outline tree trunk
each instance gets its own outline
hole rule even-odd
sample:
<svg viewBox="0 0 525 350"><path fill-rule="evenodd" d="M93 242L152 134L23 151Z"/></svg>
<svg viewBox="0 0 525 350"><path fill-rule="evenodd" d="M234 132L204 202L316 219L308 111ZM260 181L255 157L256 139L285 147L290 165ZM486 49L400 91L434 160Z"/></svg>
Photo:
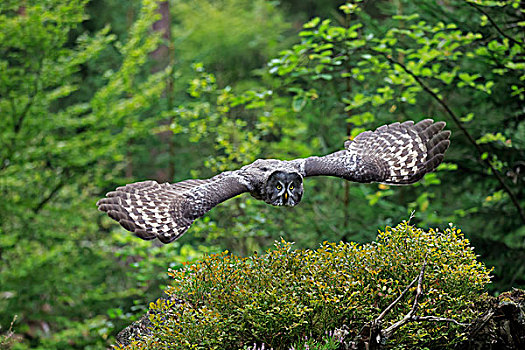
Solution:
<svg viewBox="0 0 525 350"><path fill-rule="evenodd" d="M151 53L151 57L156 62L152 69L152 73L157 72L169 66L174 64L174 50L173 43L171 39L171 19L169 1L160 1L158 11L161 15L161 18L153 24L153 31L160 32L165 43L159 46L156 50ZM167 145L168 159L166 167L157 170L155 177L159 182L173 182L175 170L174 157L175 149L172 131L164 131L157 134L162 144ZM173 87L172 74L167 77L165 94L166 102L166 109L170 111L173 107ZM164 125L169 125L173 122L171 118L161 122ZM159 150L152 150L152 157L155 158L159 155Z"/></svg>

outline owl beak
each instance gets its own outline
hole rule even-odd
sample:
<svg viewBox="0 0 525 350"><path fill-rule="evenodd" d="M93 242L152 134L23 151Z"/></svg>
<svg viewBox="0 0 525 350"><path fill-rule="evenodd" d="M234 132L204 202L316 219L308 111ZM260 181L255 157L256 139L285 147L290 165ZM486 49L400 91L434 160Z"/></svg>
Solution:
<svg viewBox="0 0 525 350"><path fill-rule="evenodd" d="M286 202L288 199L288 193L286 192L284 194Z"/></svg>

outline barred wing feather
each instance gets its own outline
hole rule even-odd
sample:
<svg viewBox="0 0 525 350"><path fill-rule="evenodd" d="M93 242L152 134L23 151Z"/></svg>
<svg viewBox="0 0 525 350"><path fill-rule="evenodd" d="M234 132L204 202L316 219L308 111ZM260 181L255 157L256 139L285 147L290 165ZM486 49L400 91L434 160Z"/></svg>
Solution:
<svg viewBox="0 0 525 350"><path fill-rule="evenodd" d="M413 183L421 179L426 173L431 172L440 164L449 145L450 131L442 131L446 124L442 122L435 122L429 118L416 124L411 121L385 125L373 131L366 131L360 134L352 141L345 142L346 151L339 151L323 157L313 157L307 158L305 165L306 176L314 176L325 175L341 177L351 181L367 183L372 182L377 182L400 185Z"/></svg>
<svg viewBox="0 0 525 350"><path fill-rule="evenodd" d="M146 240L157 238L164 243L169 243L182 236L196 219L202 216L216 205L246 191L246 187L233 172L227 172L206 180L188 180L173 184L166 183L160 184L155 181L147 181L130 184L118 188L114 191L107 193L106 197L97 202L98 209L105 212L127 230L139 237Z"/></svg>

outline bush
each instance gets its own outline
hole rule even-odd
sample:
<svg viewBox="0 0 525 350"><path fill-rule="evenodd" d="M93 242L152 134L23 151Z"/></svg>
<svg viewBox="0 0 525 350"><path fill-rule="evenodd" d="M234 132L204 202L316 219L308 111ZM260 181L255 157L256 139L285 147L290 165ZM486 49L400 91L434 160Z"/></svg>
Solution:
<svg viewBox="0 0 525 350"><path fill-rule="evenodd" d="M471 322L478 314L472 305L483 296L483 289L490 281L489 270L477 260L472 248L459 229L452 228L442 232L432 229L427 232L405 223L379 233L376 242L363 245L352 243L323 243L318 250L293 250L293 244L282 240L265 254L244 258L225 253L206 257L201 261L169 273L174 280L166 291L172 300L182 297L183 303L160 299L150 305L151 333L131 343L129 348L227 349L252 348L254 343L277 349L288 349L306 339L325 339L329 331L343 328L348 330L347 340L355 337L366 323L375 319L403 290L418 275L425 260L427 265L417 314L450 318L463 323ZM440 348L462 341L463 327L450 323L412 322L399 329L390 340L392 347L396 344ZM397 321L410 311L415 294L412 290L385 319L385 327Z"/></svg>

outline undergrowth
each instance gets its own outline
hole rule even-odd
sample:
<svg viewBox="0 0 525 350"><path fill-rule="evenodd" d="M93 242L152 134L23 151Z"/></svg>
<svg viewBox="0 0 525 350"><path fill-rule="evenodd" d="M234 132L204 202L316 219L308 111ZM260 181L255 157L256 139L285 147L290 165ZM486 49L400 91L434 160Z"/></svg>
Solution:
<svg viewBox="0 0 525 350"><path fill-rule="evenodd" d="M403 290L418 274L425 260L427 265L417 315L451 318L462 323L468 323L478 315L472 305L483 296L484 287L490 282L489 270L477 260L474 251L459 229L451 228L442 232L432 229L427 232L404 223L379 233L375 242L367 244L325 242L316 250L293 249L293 243L282 240L264 254L247 257L239 257L227 252L209 256L198 262L168 273L174 279L166 291L168 295L183 301L178 303L160 299L150 305L152 326L151 334L131 343L127 348L140 349L176 348L181 349L249 349L255 348L292 349L315 348L315 344L331 344L318 349L331 349L334 338L326 336L345 328L344 337L338 332L338 345L356 337L364 325L377 317ZM428 322L412 322L399 329L389 341L388 346L441 348L452 345L463 339L463 326L448 323ZM411 308L415 292L411 291L384 320L385 327L401 319Z"/></svg>

